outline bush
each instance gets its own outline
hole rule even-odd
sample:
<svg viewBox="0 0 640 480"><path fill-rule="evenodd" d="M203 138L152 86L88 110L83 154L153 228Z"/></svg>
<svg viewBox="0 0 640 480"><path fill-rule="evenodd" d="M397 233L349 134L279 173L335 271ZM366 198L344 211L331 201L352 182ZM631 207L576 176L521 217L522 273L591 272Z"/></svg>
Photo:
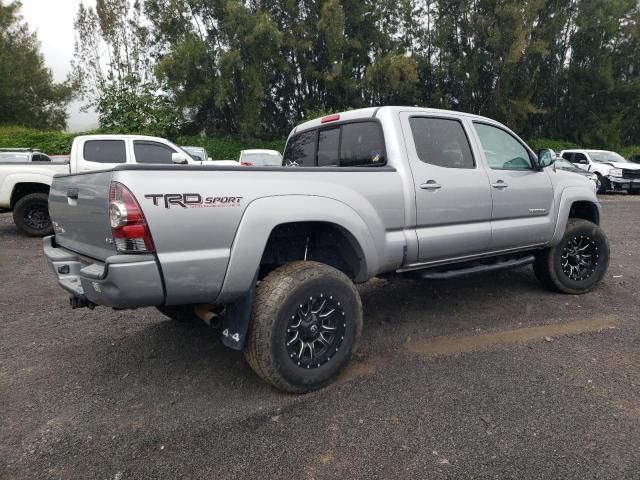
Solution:
<svg viewBox="0 0 640 480"><path fill-rule="evenodd" d="M549 148L553 150L557 153L563 150L569 149L580 148L577 144L568 141L539 138L540 139L531 139L526 142L536 153L541 149L545 148Z"/></svg>
<svg viewBox="0 0 640 480"><path fill-rule="evenodd" d="M102 131L92 131L84 133L67 133L56 131L38 131L22 127L0 126L0 148L31 148L38 149L49 155L62 155L69 154L72 142L75 137L82 134L103 133L110 133ZM238 159L241 149L258 148L273 149L283 152L285 140L278 140L268 141L250 138L230 137L223 137L215 138L199 136L181 136L168 139L179 145L204 146L212 159Z"/></svg>

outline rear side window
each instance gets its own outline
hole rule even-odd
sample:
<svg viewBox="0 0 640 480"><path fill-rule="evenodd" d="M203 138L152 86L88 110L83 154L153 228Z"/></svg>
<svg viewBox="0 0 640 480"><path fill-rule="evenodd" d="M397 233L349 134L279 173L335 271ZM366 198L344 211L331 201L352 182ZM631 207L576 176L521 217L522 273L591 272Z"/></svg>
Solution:
<svg viewBox="0 0 640 480"><path fill-rule="evenodd" d="M307 166L305 167L315 166L315 154L317 130L314 130L301 133L291 138L288 143L285 151L284 160L284 165L291 166Z"/></svg>
<svg viewBox="0 0 640 480"><path fill-rule="evenodd" d="M456 120L421 117L414 117L410 119L410 124L418 158L423 162L441 167L474 169L475 165L468 140L460 122Z"/></svg>
<svg viewBox="0 0 640 480"><path fill-rule="evenodd" d="M572 155L574 155L570 152L566 152L562 153L562 158L563 158L568 161L571 161L572 159Z"/></svg>
<svg viewBox="0 0 640 480"><path fill-rule="evenodd" d="M86 161L101 163L126 163L126 157L125 142L122 140L89 140L84 143L83 156Z"/></svg>
<svg viewBox="0 0 640 480"><path fill-rule="evenodd" d="M162 143L143 141L134 141L134 152L137 163L154 164L172 164L172 154L177 152Z"/></svg>

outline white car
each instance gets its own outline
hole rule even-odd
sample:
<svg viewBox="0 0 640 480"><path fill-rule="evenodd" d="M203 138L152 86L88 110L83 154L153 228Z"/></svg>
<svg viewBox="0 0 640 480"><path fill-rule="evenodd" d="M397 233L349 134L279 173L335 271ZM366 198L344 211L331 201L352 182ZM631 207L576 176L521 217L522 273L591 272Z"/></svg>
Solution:
<svg viewBox="0 0 640 480"><path fill-rule="evenodd" d="M561 151L560 156L583 170L596 174L600 178L598 193L604 193L608 190L626 190L631 194L640 194L640 165L625 159L620 155L612 151L598 150L571 149Z"/></svg>
<svg viewBox="0 0 640 480"><path fill-rule="evenodd" d="M279 151L266 149L248 149L241 151L239 161L241 165L246 166L282 166L283 162L283 158Z"/></svg>

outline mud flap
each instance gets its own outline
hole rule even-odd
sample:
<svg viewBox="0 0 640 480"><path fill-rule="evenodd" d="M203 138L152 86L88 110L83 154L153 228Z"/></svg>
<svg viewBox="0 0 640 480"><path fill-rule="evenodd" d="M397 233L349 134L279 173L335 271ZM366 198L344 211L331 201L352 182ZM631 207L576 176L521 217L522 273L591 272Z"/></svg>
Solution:
<svg viewBox="0 0 640 480"><path fill-rule="evenodd" d="M255 292L258 275L257 270L252 283L252 287L245 295L234 302L226 306L222 321L222 343L226 346L235 350L242 351L245 343L252 310L253 303L255 298Z"/></svg>

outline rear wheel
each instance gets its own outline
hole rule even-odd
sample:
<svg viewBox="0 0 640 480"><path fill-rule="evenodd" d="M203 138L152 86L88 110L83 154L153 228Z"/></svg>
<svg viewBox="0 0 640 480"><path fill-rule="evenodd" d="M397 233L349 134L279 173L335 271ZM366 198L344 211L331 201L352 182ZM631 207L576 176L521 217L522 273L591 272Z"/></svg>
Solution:
<svg viewBox="0 0 640 480"><path fill-rule="evenodd" d="M321 263L305 261L290 263L273 271L258 285L244 354L247 361L258 375L277 388L296 393L303 393L320 388L332 381L346 364L355 350L362 328L362 308L359 294L350 279L337 269Z"/></svg>
<svg viewBox="0 0 640 480"><path fill-rule="evenodd" d="M13 219L18 229L30 236L44 236L53 234L52 224L48 209L48 194L44 193L33 193L24 196L17 201L13 208Z"/></svg>
<svg viewBox="0 0 640 480"><path fill-rule="evenodd" d="M596 286L603 278L606 273L609 262L609 246L607 238L599 226L588 221L580 219L569 219L565 233L560 243L544 251L537 256L534 265L534 272L541 283L548 289L569 294L579 294L588 292Z"/></svg>

